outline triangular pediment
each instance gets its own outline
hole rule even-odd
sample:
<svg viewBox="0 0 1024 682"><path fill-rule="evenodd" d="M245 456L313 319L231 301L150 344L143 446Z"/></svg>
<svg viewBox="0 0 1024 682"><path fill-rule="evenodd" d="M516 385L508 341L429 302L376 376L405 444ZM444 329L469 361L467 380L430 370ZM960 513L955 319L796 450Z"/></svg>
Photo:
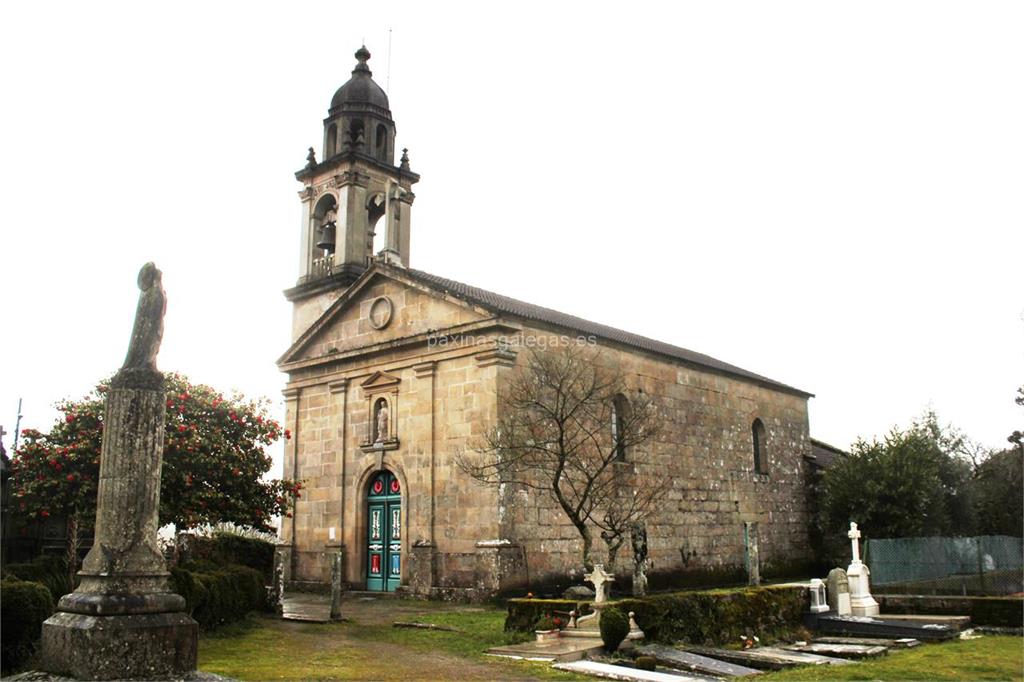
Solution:
<svg viewBox="0 0 1024 682"><path fill-rule="evenodd" d="M360 384L364 391L370 391L389 388L393 387L400 383L400 378L382 371L376 371Z"/></svg>
<svg viewBox="0 0 1024 682"><path fill-rule="evenodd" d="M376 263L355 282L302 333L278 361L278 365L284 369L297 363L328 359L417 337L424 337L437 331L467 325L494 318L494 313L443 290L405 276L401 268Z"/></svg>

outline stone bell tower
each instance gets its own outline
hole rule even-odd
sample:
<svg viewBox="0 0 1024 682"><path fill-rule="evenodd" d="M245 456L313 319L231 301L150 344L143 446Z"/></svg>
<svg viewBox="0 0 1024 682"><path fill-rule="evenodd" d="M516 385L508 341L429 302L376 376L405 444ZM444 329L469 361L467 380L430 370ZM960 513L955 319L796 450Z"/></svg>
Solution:
<svg viewBox="0 0 1024 682"><path fill-rule="evenodd" d="M409 266L410 216L414 196L410 188L420 177L410 170L408 157L404 149L398 166L394 165L396 130L386 93L373 79L367 63L371 56L364 45L355 54L357 62L350 79L334 93L324 125L322 160L318 162L311 147L306 166L295 175L305 185L299 194L302 204L299 275L297 285L285 293L300 308L303 300L330 291L338 295L377 259L405 267Z"/></svg>

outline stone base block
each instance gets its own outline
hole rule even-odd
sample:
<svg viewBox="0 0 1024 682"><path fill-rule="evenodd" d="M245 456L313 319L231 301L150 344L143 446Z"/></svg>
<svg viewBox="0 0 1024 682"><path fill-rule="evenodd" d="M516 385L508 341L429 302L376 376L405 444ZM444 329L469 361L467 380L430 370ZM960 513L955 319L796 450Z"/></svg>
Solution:
<svg viewBox="0 0 1024 682"><path fill-rule="evenodd" d="M41 644L43 669L48 672L83 680L154 680L180 678L194 671L196 667L198 643L198 624L184 613L100 616L58 612L43 623Z"/></svg>

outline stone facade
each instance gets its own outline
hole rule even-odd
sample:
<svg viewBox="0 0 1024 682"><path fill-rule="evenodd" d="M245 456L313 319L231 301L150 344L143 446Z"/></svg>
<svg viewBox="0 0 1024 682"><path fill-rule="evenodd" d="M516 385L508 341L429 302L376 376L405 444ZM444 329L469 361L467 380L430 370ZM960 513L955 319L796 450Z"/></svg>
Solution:
<svg viewBox="0 0 1024 682"><path fill-rule="evenodd" d="M534 492L500 490L475 483L456 466L456 457L473 446L498 416L497 388L523 351L505 344L507 338L557 339L574 331L542 326L459 299L450 291L432 288L404 268L377 263L337 300L309 330L296 330L296 342L280 362L289 375L286 421L293 435L287 446L284 475L304 480L304 493L283 529L283 540L292 547L293 579L327 582L330 578L330 557L337 542L343 546L345 581L358 587L366 582L367 487L373 474L385 468L395 474L402 487L402 584L418 592L449 589L494 591L579 571L580 538L548 498ZM626 374L628 386L655 398L663 428L657 440L630 454L624 464L645 480L671 479L673 484L661 511L648 524L649 557L656 572L739 567L744 563L744 522L758 523L762 563L798 559L807 555L807 514L804 491L808 451L807 394L708 371L598 338L603 360ZM374 443L374 404L383 397L390 407L392 442ZM754 472L752 423L756 417L766 427L762 473ZM370 315L384 298L391 312L387 325L378 329Z"/></svg>

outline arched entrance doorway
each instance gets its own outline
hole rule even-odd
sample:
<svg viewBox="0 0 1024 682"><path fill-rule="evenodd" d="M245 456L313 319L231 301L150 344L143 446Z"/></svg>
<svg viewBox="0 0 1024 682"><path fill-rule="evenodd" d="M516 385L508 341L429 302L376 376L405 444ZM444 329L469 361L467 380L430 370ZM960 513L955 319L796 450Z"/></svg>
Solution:
<svg viewBox="0 0 1024 682"><path fill-rule="evenodd" d="M373 591L393 591L399 586L401 575L401 485L393 473L383 470L372 476L368 485L367 504L367 589Z"/></svg>

